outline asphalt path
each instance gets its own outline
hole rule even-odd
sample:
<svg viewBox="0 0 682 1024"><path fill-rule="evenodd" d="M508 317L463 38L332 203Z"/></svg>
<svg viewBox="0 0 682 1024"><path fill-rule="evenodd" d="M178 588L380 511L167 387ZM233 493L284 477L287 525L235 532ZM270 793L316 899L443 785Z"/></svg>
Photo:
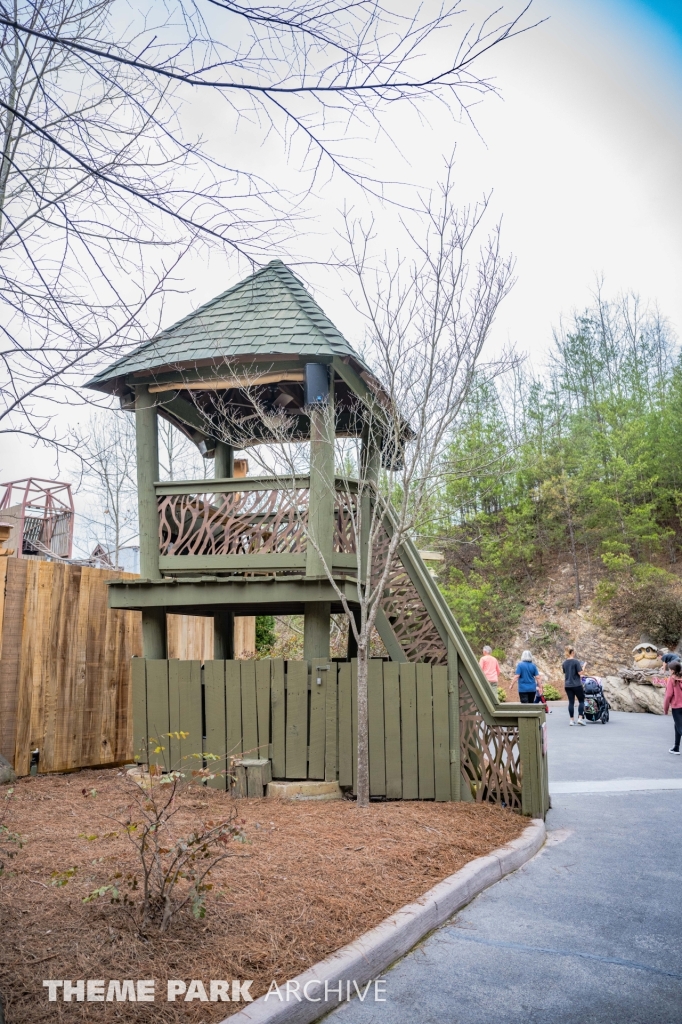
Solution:
<svg viewBox="0 0 682 1024"><path fill-rule="evenodd" d="M558 706L548 720L552 808L547 818L548 841L542 851L520 870L489 889L386 972L386 1002L352 1000L331 1014L337 1024L630 1024L682 1024L682 791L663 784L682 785L682 758L667 753L674 737L671 717L612 713L610 723L569 728L566 707ZM599 791L602 784L611 782L617 791ZM588 792L565 792L580 787Z"/></svg>

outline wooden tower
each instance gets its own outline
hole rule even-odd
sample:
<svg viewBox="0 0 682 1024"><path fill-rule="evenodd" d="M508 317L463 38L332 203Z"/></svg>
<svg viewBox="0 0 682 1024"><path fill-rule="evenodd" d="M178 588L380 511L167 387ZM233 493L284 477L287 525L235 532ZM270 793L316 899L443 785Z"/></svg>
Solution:
<svg viewBox="0 0 682 1024"><path fill-rule="evenodd" d="M134 412L136 418L141 580L111 586L111 606L142 610L145 657L165 658L165 611L214 616L216 656L231 657L233 615L303 614L305 658L329 658L330 614L343 610L325 572L325 561L352 598L349 571L358 559L340 532L334 498L334 436L361 432L354 410L367 391L368 368L294 275L281 261L274 261L97 375L88 386L118 396L123 409ZM239 478L234 471L234 450L273 440L267 429L267 414L285 410L296 440L310 442L310 474L295 480L270 476ZM157 423L161 415L193 440L215 469L212 479L171 483L159 481ZM380 454L365 437L365 459L378 466ZM306 524L315 524L318 548L306 543ZM260 415L254 415L250 393L255 391Z"/></svg>
<svg viewBox="0 0 682 1024"><path fill-rule="evenodd" d="M357 575L369 571L365 539L349 527L348 502L360 500L357 483L335 474L335 437L360 437L365 480L377 478L382 462L396 457L361 410L382 404L381 389L368 368L285 264L275 260L97 375L88 386L115 396L136 419L141 578L114 582L109 587L109 606L142 612L144 656L137 665L143 712L158 690L172 731L181 678L195 688L193 733L200 729L202 685L208 702L217 685L220 737L204 736L204 742L223 751L261 749L261 737L242 735L239 716L226 713L241 674L242 713L255 723L256 686L253 662L234 663L234 615L295 614L304 615L304 663L288 662L286 765L284 758L283 668L272 663L272 693L280 693L276 707L258 699L258 729L263 726L276 778L344 778L340 750L342 733L351 745L351 704L341 696L350 691L353 663L340 667L336 706L336 665L330 665L330 615L342 612L341 591L351 612L358 607ZM545 713L526 706L501 705L413 543L405 539L394 555L375 625L393 665L369 697L370 791L375 795L432 796L434 764L445 795L435 798L486 800L543 816L549 799L541 726ZM290 440L310 442L310 465L304 474L240 476L235 472L235 452L275 442L284 411ZM215 468L212 478L188 481L160 481L157 426L160 415L186 434ZM167 662L166 613L213 616L215 661L200 665ZM382 531L373 549L373 561L388 557L392 512L383 505ZM261 662L257 675L268 694L270 668ZM314 741L318 727L331 729L327 748ZM403 754L389 771L389 754L403 743ZM415 778L418 750L421 781L416 789L409 780ZM160 684L145 682L146 665ZM395 792L384 782L393 770ZM316 664L320 669L314 681L307 671ZM206 730L215 728L207 711Z"/></svg>

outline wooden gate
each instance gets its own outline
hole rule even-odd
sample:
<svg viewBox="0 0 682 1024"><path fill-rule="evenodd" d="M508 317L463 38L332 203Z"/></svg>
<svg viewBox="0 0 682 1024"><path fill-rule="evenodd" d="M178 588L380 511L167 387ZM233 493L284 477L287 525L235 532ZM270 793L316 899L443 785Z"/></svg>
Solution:
<svg viewBox="0 0 682 1024"><path fill-rule="evenodd" d="M219 772L235 757L269 757L274 779L338 780L340 786L355 790L357 743L357 683L355 662L259 660L255 661L189 661L133 659L134 749L138 758L167 770L213 764ZM544 816L547 802L546 762L540 716L506 708L503 720L486 722L461 676L458 692L450 685L447 666L375 661L369 662L368 705L370 795L392 799L472 800L498 803L534 816ZM217 774L209 783L224 790L225 775Z"/></svg>

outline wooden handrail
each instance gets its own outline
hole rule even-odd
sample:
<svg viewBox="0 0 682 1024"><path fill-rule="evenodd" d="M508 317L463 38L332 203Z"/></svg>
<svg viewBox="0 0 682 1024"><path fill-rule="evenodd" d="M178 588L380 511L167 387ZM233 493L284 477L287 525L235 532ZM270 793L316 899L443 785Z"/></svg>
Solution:
<svg viewBox="0 0 682 1024"><path fill-rule="evenodd" d="M157 481L154 485L157 496L211 493L224 493L260 490L274 490L305 489L310 487L310 475L284 476L271 476L252 476L245 478L208 479L185 481ZM357 480L340 477L335 477L335 491L349 491L356 494L358 486Z"/></svg>

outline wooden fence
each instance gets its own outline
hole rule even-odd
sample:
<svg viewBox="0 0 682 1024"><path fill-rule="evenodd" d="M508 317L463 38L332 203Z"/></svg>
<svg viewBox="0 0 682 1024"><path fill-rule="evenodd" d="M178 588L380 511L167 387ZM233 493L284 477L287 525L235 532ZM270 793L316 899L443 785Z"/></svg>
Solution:
<svg viewBox="0 0 682 1024"><path fill-rule="evenodd" d="M131 659L142 654L140 613L108 609L106 581L123 576L118 572L39 560L2 557L0 561L0 752L13 764L18 774L28 774L31 750L39 748L39 771L45 772L116 763L133 759L132 730ZM213 656L213 619L204 617L168 616L169 653L176 658L202 658Z"/></svg>
<svg viewBox="0 0 682 1024"><path fill-rule="evenodd" d="M269 660L251 661L185 661L136 659L133 664L134 746L137 757L165 769L200 767L207 753L219 759L212 763L220 772L234 756L270 757L274 779L338 779L340 785L355 790L357 749L356 663ZM392 799L476 800L498 803L534 816L544 816L547 803L547 771L541 718L506 713L503 725L488 725L476 707L474 696L460 677L458 694L449 685L447 666L372 661L368 670L368 712L370 795ZM225 789L225 774L211 779L211 785Z"/></svg>

